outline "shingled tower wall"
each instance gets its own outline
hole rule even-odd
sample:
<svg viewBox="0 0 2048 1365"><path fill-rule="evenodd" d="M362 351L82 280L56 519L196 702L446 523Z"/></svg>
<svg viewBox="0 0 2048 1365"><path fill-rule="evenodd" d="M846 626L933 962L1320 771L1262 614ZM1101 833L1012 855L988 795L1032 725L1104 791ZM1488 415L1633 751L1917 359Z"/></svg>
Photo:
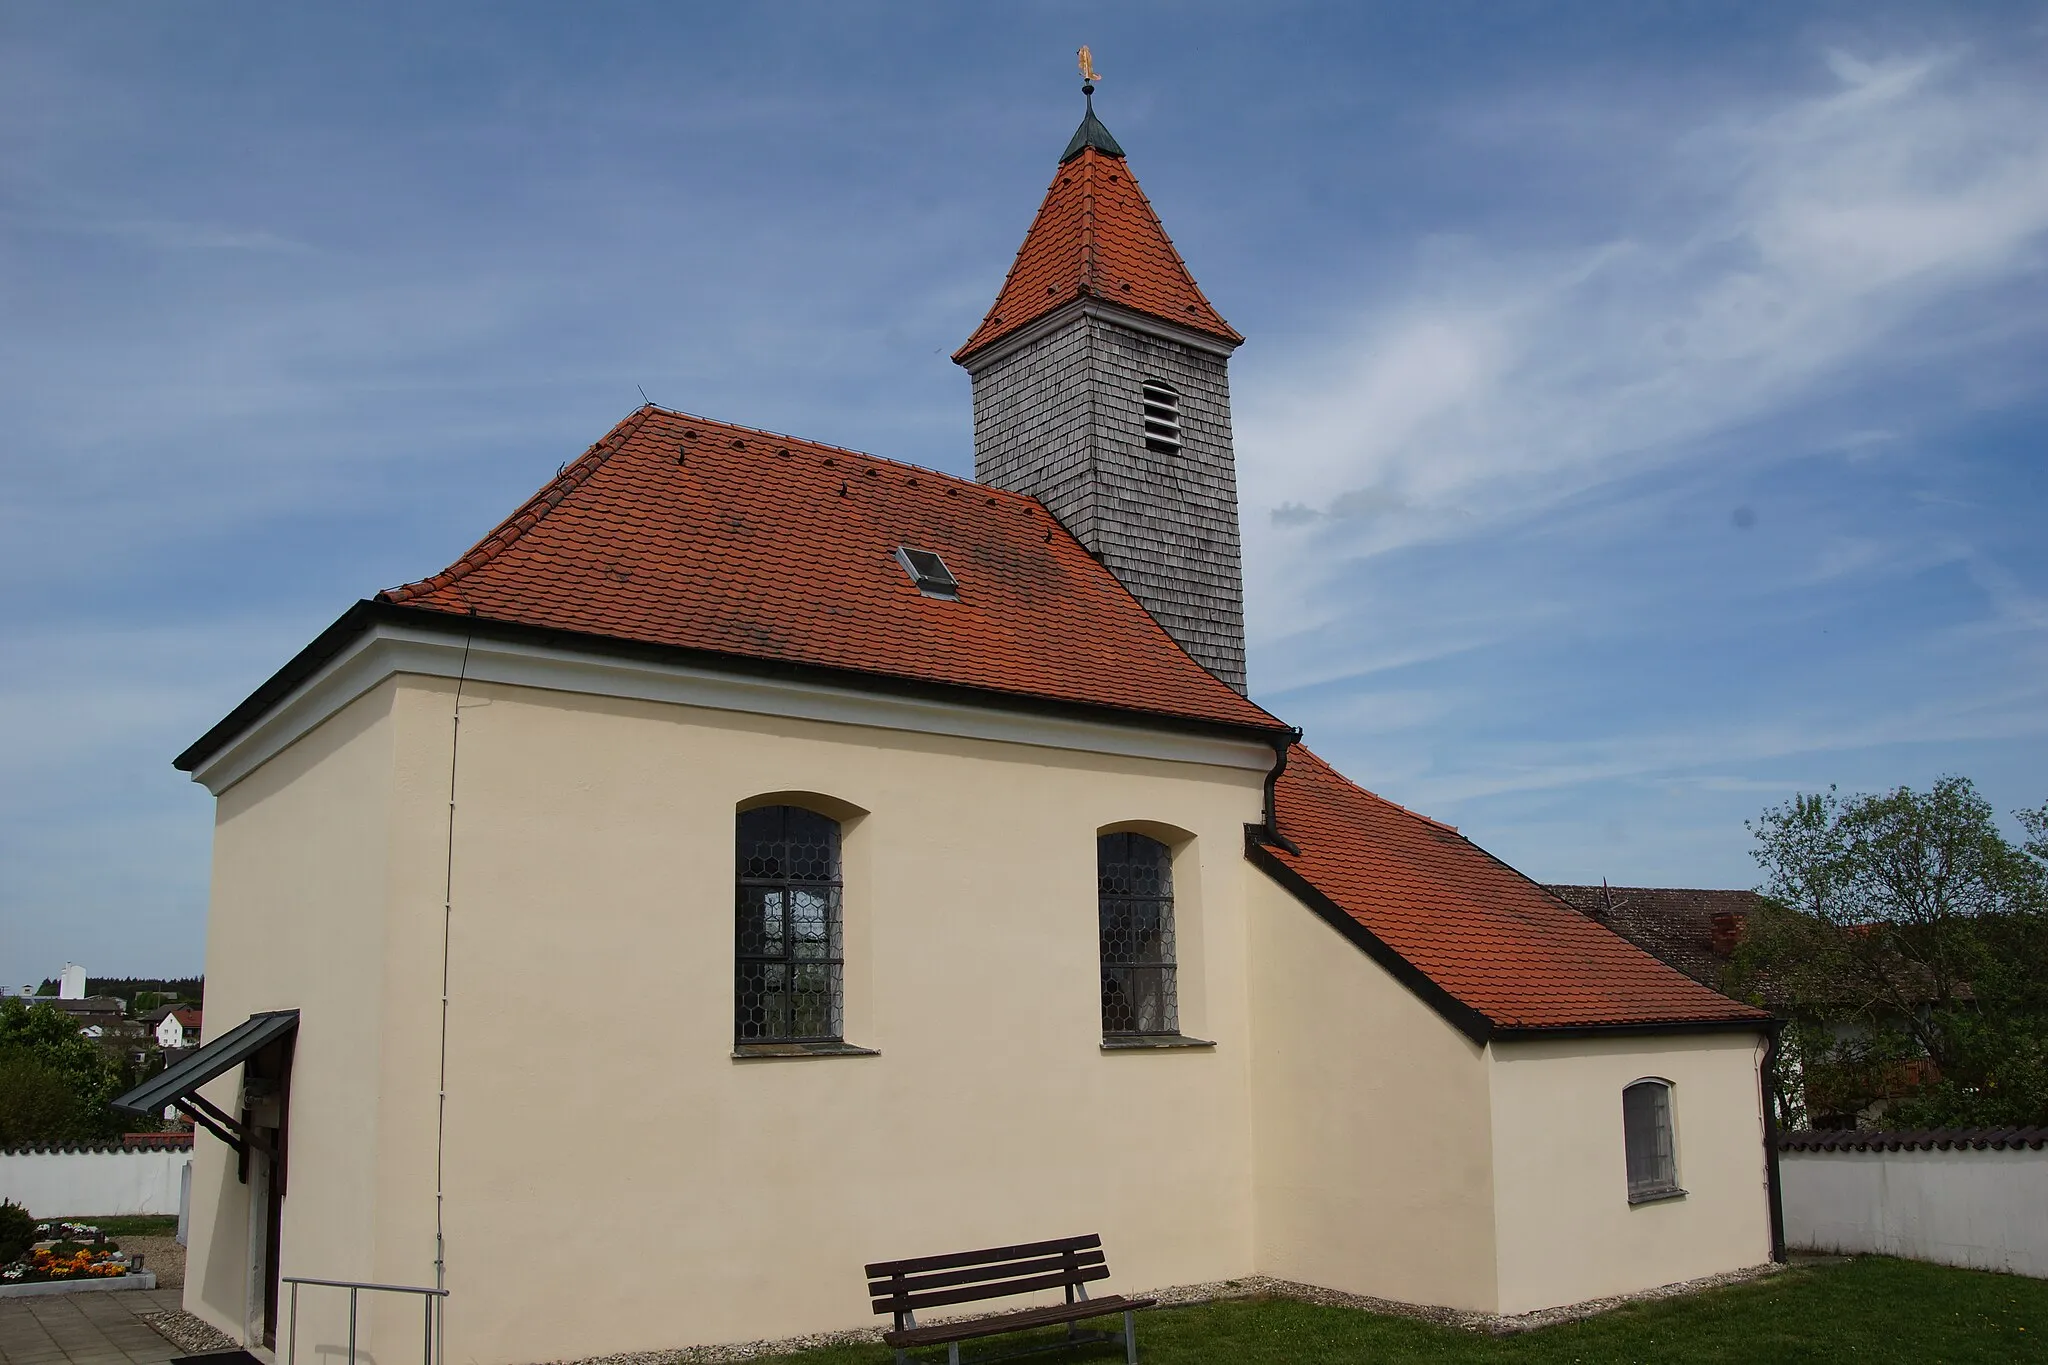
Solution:
<svg viewBox="0 0 2048 1365"><path fill-rule="evenodd" d="M1193 658L1242 693L1246 690L1241 565L1227 363L1240 338L1203 297L1125 164L1123 153L1091 110L1071 144L993 308L956 358L973 378L977 480L1037 497L1110 569ZM1178 394L1179 451L1165 454L1147 447L1142 384L1162 380Z"/></svg>

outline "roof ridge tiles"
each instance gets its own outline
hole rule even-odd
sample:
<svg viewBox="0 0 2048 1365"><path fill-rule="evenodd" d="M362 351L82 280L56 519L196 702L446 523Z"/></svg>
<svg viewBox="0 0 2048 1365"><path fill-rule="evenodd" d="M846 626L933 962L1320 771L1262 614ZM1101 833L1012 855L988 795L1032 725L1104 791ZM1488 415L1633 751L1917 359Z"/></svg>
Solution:
<svg viewBox="0 0 2048 1365"><path fill-rule="evenodd" d="M1605 889L1615 892L1625 891L1650 894L1697 895L1701 894L1722 895L1759 895L1753 888L1691 887L1632 885L1597 883L1557 883L1552 885L1574 889L1595 890Z"/></svg>
<svg viewBox="0 0 2048 1365"><path fill-rule="evenodd" d="M1093 178L1094 166L1100 154L1091 146L1083 149L1081 156L1081 273L1076 287L1079 293L1097 293L1097 254L1095 232L1095 200Z"/></svg>
<svg viewBox="0 0 2048 1365"><path fill-rule="evenodd" d="M616 424L611 431L562 468L555 477L442 572L379 592L376 599L400 604L455 584L491 561L555 509L573 491L589 480L640 428L655 405L647 403Z"/></svg>
<svg viewBox="0 0 2048 1365"><path fill-rule="evenodd" d="M1412 818L1456 836L1469 844L1469 839L1461 833L1458 827L1436 819L1392 800L1359 784L1320 756L1303 746L1297 745L1297 749L1314 762L1319 764L1333 776L1369 799Z"/></svg>
<svg viewBox="0 0 2048 1365"><path fill-rule="evenodd" d="M1210 310L1222 322L1221 316L1202 289L1189 268L1149 198L1137 184L1133 176L1131 182L1139 204L1147 214L1174 262L1185 275L1189 286L1199 302ZM1225 323L1223 327L1241 342L1241 337Z"/></svg>
<svg viewBox="0 0 2048 1365"><path fill-rule="evenodd" d="M878 465L902 469L944 480L959 487L974 489L992 497L1026 505L1035 511L1043 509L1038 498L986 484L931 466L764 428L759 428L649 403L646 409L666 417L698 422L706 425L773 439L871 462Z"/></svg>

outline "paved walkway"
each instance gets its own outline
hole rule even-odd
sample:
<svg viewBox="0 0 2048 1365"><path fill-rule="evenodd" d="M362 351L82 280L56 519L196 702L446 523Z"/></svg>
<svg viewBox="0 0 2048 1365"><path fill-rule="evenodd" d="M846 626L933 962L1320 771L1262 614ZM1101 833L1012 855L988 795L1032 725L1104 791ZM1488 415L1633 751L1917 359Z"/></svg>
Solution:
<svg viewBox="0 0 2048 1365"><path fill-rule="evenodd" d="M187 1353L151 1328L138 1315L181 1308L180 1288L38 1296L0 1300L0 1365L158 1365Z"/></svg>

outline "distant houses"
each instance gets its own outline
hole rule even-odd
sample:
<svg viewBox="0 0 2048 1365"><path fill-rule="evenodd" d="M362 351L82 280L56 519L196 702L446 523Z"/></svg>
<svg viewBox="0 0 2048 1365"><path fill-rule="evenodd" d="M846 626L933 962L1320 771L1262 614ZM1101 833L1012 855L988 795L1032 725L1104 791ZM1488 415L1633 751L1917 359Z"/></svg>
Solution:
<svg viewBox="0 0 2048 1365"><path fill-rule="evenodd" d="M126 1052L132 1061L148 1069L152 1051L174 1051L198 1046L203 1018L201 1006L186 998L162 999L166 991L189 992L195 983L189 980L167 982L125 978L99 979L99 991L92 991L84 966L67 962L59 976L38 986L6 987L4 994L34 1005L46 1005L72 1018L82 1035ZM114 994L108 987L132 990L136 1005L149 1004L150 1008L130 1017L131 997Z"/></svg>
<svg viewBox="0 0 2048 1365"><path fill-rule="evenodd" d="M35 1003L46 1004L71 1017L85 1036L96 1039L111 1038L120 1033L126 1021L127 1002L119 997L107 995L76 997L39 998Z"/></svg>
<svg viewBox="0 0 2048 1365"><path fill-rule="evenodd" d="M181 1002L158 1006L141 1017L141 1022L151 1029L158 1048L172 1050L198 1046L202 1027L202 1010Z"/></svg>

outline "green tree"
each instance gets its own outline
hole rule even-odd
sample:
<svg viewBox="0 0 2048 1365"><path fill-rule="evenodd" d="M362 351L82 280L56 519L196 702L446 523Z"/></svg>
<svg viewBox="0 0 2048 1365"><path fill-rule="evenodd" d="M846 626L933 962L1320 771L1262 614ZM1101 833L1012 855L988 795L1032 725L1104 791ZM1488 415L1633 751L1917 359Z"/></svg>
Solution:
<svg viewBox="0 0 2048 1365"><path fill-rule="evenodd" d="M1735 968L1734 985L1791 1017L1784 1049L1802 1081L1803 1096L1789 1096L1787 1120L1845 1118L1884 1100L1886 1126L1989 1126L2048 1123L2048 808L2017 814L2029 838L2016 846L2000 831L1994 811L1966 778L1944 777L1925 793L1904 787L1874 796L1800 795L1750 824L1770 903L1750 924ZM1798 1113L1799 1097L1818 1112Z"/></svg>
<svg viewBox="0 0 2048 1365"><path fill-rule="evenodd" d="M51 1006L10 998L0 1002L0 1143L38 1142L112 1136L146 1125L113 1110L108 1102L129 1084L129 1069L120 1055L80 1035L72 1018Z"/></svg>

